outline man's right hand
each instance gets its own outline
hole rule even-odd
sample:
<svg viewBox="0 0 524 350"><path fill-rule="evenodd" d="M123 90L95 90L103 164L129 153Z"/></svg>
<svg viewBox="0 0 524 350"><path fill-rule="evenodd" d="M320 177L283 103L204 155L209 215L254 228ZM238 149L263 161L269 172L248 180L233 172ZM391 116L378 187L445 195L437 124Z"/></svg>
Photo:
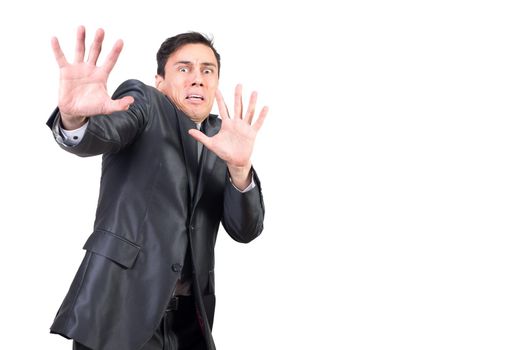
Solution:
<svg viewBox="0 0 524 350"><path fill-rule="evenodd" d="M119 111L127 110L134 101L133 97L127 96L117 100L112 100L107 91L107 79L117 61L123 46L123 40L117 40L102 66L97 67L96 64L100 54L105 32L98 28L86 62L85 57L85 28L81 25L77 31L77 38L75 54L73 64L67 61L56 37L52 38L51 44L55 57L60 69L59 99L58 104L61 116L62 126L67 130L77 129L86 123L88 117L101 114L108 114Z"/></svg>

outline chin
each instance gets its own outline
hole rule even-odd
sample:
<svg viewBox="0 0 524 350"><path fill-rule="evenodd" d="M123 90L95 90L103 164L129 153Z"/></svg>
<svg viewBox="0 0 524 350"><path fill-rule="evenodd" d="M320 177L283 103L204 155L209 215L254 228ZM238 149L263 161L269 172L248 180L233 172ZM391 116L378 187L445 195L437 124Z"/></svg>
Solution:
<svg viewBox="0 0 524 350"><path fill-rule="evenodd" d="M188 112L189 113L185 113L189 116L191 116L191 118L202 119L202 120L208 117L211 111L209 110L191 110L186 112Z"/></svg>
<svg viewBox="0 0 524 350"><path fill-rule="evenodd" d="M209 114L209 113L204 115L201 113L197 113L194 111L181 110L192 120L192 121L200 123L201 122L205 119L206 119Z"/></svg>

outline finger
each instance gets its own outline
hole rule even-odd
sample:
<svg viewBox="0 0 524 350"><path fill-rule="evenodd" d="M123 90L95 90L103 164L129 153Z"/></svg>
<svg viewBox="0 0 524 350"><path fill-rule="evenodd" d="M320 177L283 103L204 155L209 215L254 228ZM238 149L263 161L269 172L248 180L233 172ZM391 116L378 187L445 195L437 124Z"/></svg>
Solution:
<svg viewBox="0 0 524 350"><path fill-rule="evenodd" d="M68 63L62 50L56 37L51 38L51 44L54 55L59 67L61 68L67 65Z"/></svg>
<svg viewBox="0 0 524 350"><path fill-rule="evenodd" d="M77 30L76 46L75 51L75 55L74 62L79 63L84 61L85 49L85 27L83 26L79 26Z"/></svg>
<svg viewBox="0 0 524 350"><path fill-rule="evenodd" d="M235 99L234 106L235 110L234 111L234 118L242 118L243 107L242 102L242 86L241 84L237 84L237 85L235 89L234 101Z"/></svg>
<svg viewBox="0 0 524 350"><path fill-rule="evenodd" d="M201 143L207 148L209 148L211 142L211 138L206 135L200 131L196 129L192 129L188 130L188 132L194 139Z"/></svg>
<svg viewBox="0 0 524 350"><path fill-rule="evenodd" d="M105 35L104 30L99 28L95 33L95 37L92 44L90 48L88 59L87 61L89 64L96 65L98 59L102 48L102 44L104 39L104 33Z"/></svg>
<svg viewBox="0 0 524 350"><path fill-rule="evenodd" d="M225 120L230 119L229 113L227 107L225 103L222 95L220 91L217 89L215 98L219 109L219 113L222 118L222 120Z"/></svg>
<svg viewBox="0 0 524 350"><path fill-rule="evenodd" d="M244 118L247 122L249 124L251 124L255 111L255 108L257 100L257 92L252 92L249 103L248 108L248 109Z"/></svg>
<svg viewBox="0 0 524 350"><path fill-rule="evenodd" d="M120 39L115 42L115 43L111 51L105 61L102 67L108 74L111 72L114 67L123 48L123 41Z"/></svg>
<svg viewBox="0 0 524 350"><path fill-rule="evenodd" d="M253 126L257 132L259 131L262 126L264 122L270 107L264 106L261 111L256 121Z"/></svg>

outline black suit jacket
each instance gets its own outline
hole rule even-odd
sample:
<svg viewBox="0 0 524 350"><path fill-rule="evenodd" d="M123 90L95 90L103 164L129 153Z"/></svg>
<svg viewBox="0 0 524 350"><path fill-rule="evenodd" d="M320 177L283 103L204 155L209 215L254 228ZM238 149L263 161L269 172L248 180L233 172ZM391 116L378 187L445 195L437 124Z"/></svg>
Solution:
<svg viewBox="0 0 524 350"><path fill-rule="evenodd" d="M243 194L234 188L229 179L225 162L204 147L199 167L197 161L197 143L187 132L196 125L164 95L154 88L135 80L125 81L116 91L113 97L133 96L135 101L128 111L91 117L84 137L78 145L71 147L64 145L58 129L59 113L57 109L47 122L62 148L79 156L103 155L100 191L94 229L84 246L86 254L50 330L97 350L137 350L152 336L159 324L182 271L186 252L190 252L193 265L193 286L198 311L201 316L208 349L215 349L211 333L215 306L214 285L214 246L220 222L233 239L246 243L258 236L263 228L264 207L259 179L254 172L255 188ZM218 132L222 121L216 116L210 115L203 124L204 132L210 136Z"/></svg>

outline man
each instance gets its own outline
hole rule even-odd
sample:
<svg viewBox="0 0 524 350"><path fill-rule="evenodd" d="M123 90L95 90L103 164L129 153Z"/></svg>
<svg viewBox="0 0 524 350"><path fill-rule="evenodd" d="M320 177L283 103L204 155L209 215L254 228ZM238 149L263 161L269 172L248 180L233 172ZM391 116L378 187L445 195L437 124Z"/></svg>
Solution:
<svg viewBox="0 0 524 350"><path fill-rule="evenodd" d="M74 61L68 64L56 38L52 38L52 46L60 71L59 104L48 122L58 143L63 149L80 156L103 154L100 191L94 229L84 247L86 254L51 327L51 332L73 339L73 349L99 350L215 349L211 333L215 305L214 286L214 246L220 221L231 237L246 244L262 232L264 212L260 183L250 161L256 135L263 123L268 110L265 106L253 124L257 94L252 93L247 111L243 114L241 86L236 87L233 116L229 115L218 88L220 57L210 40L198 33L186 33L167 39L158 50L156 89L135 80L125 81L110 99L105 85L123 47L123 41L117 41L103 65L96 66L104 36L103 30L98 30L85 62L85 28L79 26ZM215 97L222 119L210 114Z"/></svg>

